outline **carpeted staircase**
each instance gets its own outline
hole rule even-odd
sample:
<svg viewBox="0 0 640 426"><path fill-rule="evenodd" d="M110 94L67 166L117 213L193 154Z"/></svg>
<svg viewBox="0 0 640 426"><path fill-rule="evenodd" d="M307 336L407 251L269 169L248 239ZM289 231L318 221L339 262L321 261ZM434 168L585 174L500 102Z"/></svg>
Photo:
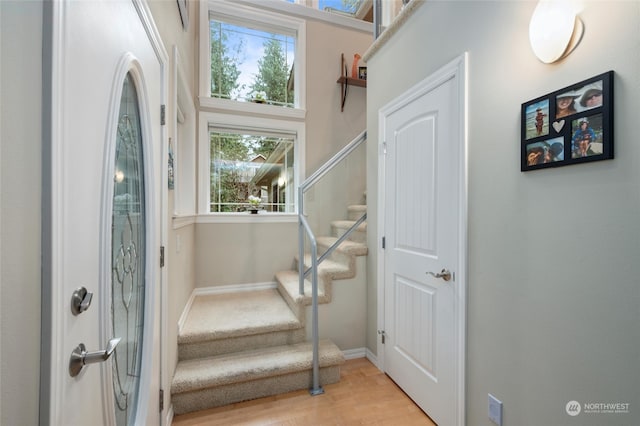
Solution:
<svg viewBox="0 0 640 426"><path fill-rule="evenodd" d="M181 414L296 390L312 388L312 345L307 340L306 319L311 302L311 282L305 281L305 295L299 295L298 272L294 270L276 272L277 288L221 294L197 295L194 299L185 322L178 336L178 362L171 389L174 414ZM367 255L365 222L319 266L319 303L326 304L331 302L333 281L356 276L356 256ZM320 340L320 383L324 386L340 380L340 367L344 360L342 351L328 339ZM348 220L332 221L332 237L317 237L320 255L366 212L365 204L348 207ZM310 266L310 255L305 255L306 268Z"/></svg>

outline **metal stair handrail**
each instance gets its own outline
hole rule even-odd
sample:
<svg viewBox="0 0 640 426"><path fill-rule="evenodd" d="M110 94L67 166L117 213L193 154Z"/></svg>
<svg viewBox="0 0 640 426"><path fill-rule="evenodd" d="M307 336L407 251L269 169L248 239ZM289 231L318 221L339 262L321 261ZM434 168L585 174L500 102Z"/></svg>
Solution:
<svg viewBox="0 0 640 426"><path fill-rule="evenodd" d="M318 259L317 252L317 240L304 214L304 194L324 176L366 140L366 131L363 131L302 183L298 189L298 202L299 236L298 259L299 283L299 294L304 296L304 283L305 277L311 274L312 298L312 332L313 354L313 386L310 390L311 395L318 395L324 393L319 381L319 342L318 319L318 265L366 219L366 213L343 235ZM311 249L311 266L306 271L304 264L304 241L305 233L309 238Z"/></svg>

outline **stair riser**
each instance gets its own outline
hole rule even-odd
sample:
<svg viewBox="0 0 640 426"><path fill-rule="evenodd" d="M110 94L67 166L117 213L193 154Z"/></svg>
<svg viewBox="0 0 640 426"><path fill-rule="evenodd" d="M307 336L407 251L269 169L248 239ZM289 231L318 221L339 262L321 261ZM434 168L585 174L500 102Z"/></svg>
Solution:
<svg viewBox="0 0 640 426"><path fill-rule="evenodd" d="M359 220L366 211L358 210L349 210L348 215L348 220L352 220L355 221Z"/></svg>
<svg viewBox="0 0 640 426"><path fill-rule="evenodd" d="M339 250L334 250L329 257L332 260L345 264L350 264L353 256L342 252ZM329 247L320 243L318 246L318 250L321 256L327 251Z"/></svg>
<svg viewBox="0 0 640 426"><path fill-rule="evenodd" d="M366 243L366 231L354 230L356 231L352 232L348 238L348 240L361 243ZM332 225L332 236L339 238L346 233L347 229L339 228Z"/></svg>
<svg viewBox="0 0 640 426"><path fill-rule="evenodd" d="M172 401L174 412L177 415L259 398L300 390L312 388L312 374L309 370L256 380L219 386L195 391L176 394L172 394ZM320 382L323 386L329 384L338 382L340 378L340 366L320 368Z"/></svg>
<svg viewBox="0 0 640 426"><path fill-rule="evenodd" d="M247 350L291 344L299 343L305 341L305 334L304 327L296 330L291 330L279 331L255 335L214 340L187 344L183 343L179 344L178 351L178 356L180 361L214 356Z"/></svg>

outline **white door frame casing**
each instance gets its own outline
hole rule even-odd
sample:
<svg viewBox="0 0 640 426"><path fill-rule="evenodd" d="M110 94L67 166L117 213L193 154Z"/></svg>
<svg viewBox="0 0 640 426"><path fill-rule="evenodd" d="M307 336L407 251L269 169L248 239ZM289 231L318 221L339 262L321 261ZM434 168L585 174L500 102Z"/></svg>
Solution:
<svg viewBox="0 0 640 426"><path fill-rule="evenodd" d="M456 424L462 426L465 422L465 373L466 351L466 323L468 228L468 163L467 158L468 130L467 95L468 79L468 53L465 52L399 96L378 111L378 135L379 151L377 185L379 193L377 209L378 213L377 230L379 236L385 236L385 206L386 202L385 185L386 180L385 151L386 117L395 112L449 79L455 78L458 83L458 108L456 120L459 122L456 141L459 145L459 186L458 190L460 207L458 227L459 248L458 257L459 270L455 271L455 281L459 284L455 286L454 313L455 320L456 368ZM385 331L385 251L381 244L376 244L378 248L377 277L377 306L378 330ZM384 348L381 338L377 340L377 365L385 372Z"/></svg>

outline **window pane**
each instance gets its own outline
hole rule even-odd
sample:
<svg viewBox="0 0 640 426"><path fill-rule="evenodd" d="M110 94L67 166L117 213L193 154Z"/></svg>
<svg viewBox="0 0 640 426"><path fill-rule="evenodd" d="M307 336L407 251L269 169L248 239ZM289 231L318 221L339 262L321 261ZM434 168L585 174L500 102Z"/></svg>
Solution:
<svg viewBox="0 0 640 426"><path fill-rule="evenodd" d="M259 208L264 211L294 213L293 195L294 183L294 139L290 137L278 137L259 135L211 131L210 136L210 212L242 212L253 208L249 203L249 196L260 198Z"/></svg>
<svg viewBox="0 0 640 426"><path fill-rule="evenodd" d="M319 10L335 10L353 14L357 11L361 0L319 0Z"/></svg>
<svg viewBox="0 0 640 426"><path fill-rule="evenodd" d="M239 101L271 104L290 107L294 107L294 92L293 71L295 44L295 37L289 35L255 29L211 19L210 24L211 64L211 96Z"/></svg>

